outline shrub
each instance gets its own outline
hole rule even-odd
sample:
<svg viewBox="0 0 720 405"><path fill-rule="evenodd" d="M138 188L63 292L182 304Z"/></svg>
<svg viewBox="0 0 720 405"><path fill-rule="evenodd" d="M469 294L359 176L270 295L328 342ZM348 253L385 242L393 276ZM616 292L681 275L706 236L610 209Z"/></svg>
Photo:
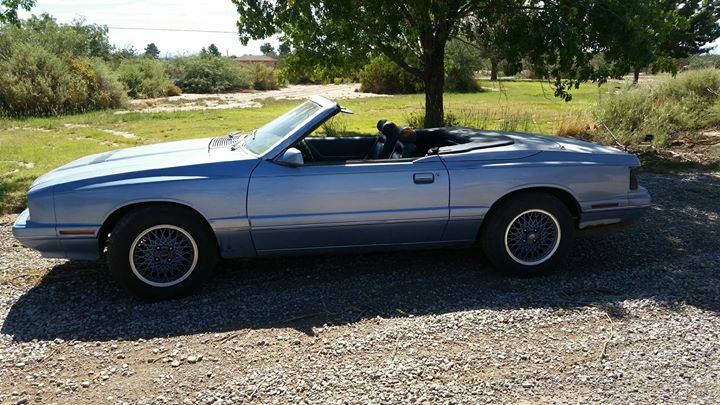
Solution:
<svg viewBox="0 0 720 405"><path fill-rule="evenodd" d="M564 117L558 124L555 134L559 136L579 139L589 141L596 141L595 128L587 118L584 113L577 113L575 114L570 114Z"/></svg>
<svg viewBox="0 0 720 405"><path fill-rule="evenodd" d="M531 132L537 128L537 123L532 115L524 111L508 109L500 111L475 108L468 108L455 111L445 111L444 126L456 126L473 128L477 129L511 131ZM424 124L424 112L418 111L407 116L406 121L409 126L416 128L423 128Z"/></svg>
<svg viewBox="0 0 720 405"><path fill-rule="evenodd" d="M652 134L657 145L664 146L678 136L708 126L717 125L720 121L720 109L716 108L720 100L720 71L711 69L687 72L652 87L626 86L617 93L609 95L600 102L594 113L601 126L606 125L623 144L633 144L641 142L647 134ZM606 139L610 137L600 131L599 137Z"/></svg>
<svg viewBox="0 0 720 405"><path fill-rule="evenodd" d="M118 68L118 79L125 87L129 96L135 98L155 98L159 97L179 95L181 91L166 74L165 69L165 64L161 61L148 57L142 57L140 58L128 59L121 62Z"/></svg>
<svg viewBox="0 0 720 405"><path fill-rule="evenodd" d="M126 93L114 74L103 61L97 59L91 60L73 59L69 61L72 71L79 79L73 88L76 92L73 99L78 101L71 109L71 111L80 111L95 110L119 107L125 103Z"/></svg>
<svg viewBox="0 0 720 405"><path fill-rule="evenodd" d="M98 109L119 107L124 103L125 97L120 85L103 62L96 60L78 59L69 57L64 59L41 47L31 44L16 44L11 51L11 57L0 61L0 112L7 116L45 116L80 112Z"/></svg>
<svg viewBox="0 0 720 405"><path fill-rule="evenodd" d="M446 63L446 73L445 90L461 92L471 92L480 90L480 87L475 77L475 73L462 64L453 64L447 65Z"/></svg>
<svg viewBox="0 0 720 405"><path fill-rule="evenodd" d="M109 59L112 47L109 42L107 27L91 24L87 24L82 20L76 20L69 24L58 24L56 20L47 14L43 14L39 16L33 16L23 21L17 27L6 23L0 30L0 52L11 49L13 44L29 44L42 47L51 53L57 55L65 54L77 58L96 58Z"/></svg>
<svg viewBox="0 0 720 405"><path fill-rule="evenodd" d="M336 54L330 56L326 55L322 56L323 64L316 63L317 59L315 54L305 51L296 49L282 57L276 66L280 82L285 82L293 84L326 83L333 83L338 77L347 82L358 82L359 78L359 73L362 67L352 55Z"/></svg>
<svg viewBox="0 0 720 405"><path fill-rule="evenodd" d="M98 109L120 107L125 101L124 91L114 75L102 60L109 57L111 48L108 41L106 28L77 21L70 24L59 24L45 13L21 22L19 26L5 25L0 28L0 114L8 116L44 116L80 112Z"/></svg>
<svg viewBox="0 0 720 405"><path fill-rule="evenodd" d="M228 58L205 56L180 57L173 61L170 71L177 85L185 92L200 93L218 93L244 89L248 89L254 84L255 74L252 66L243 66Z"/></svg>
<svg viewBox="0 0 720 405"><path fill-rule="evenodd" d="M257 90L270 90L278 88L277 79L275 72L273 68L264 64L257 64L253 66L254 71L253 88Z"/></svg>
<svg viewBox="0 0 720 405"><path fill-rule="evenodd" d="M702 99L704 103L712 103L719 99L720 87L720 70L714 69L705 69L686 72L664 82L659 87L659 95L662 97L669 97L677 99L690 96L696 96Z"/></svg>
<svg viewBox="0 0 720 405"><path fill-rule="evenodd" d="M445 90L463 92L467 92L480 90L480 87L475 77L475 72L481 69L483 65L482 57L477 49L458 40L449 41L446 52L445 65Z"/></svg>
<svg viewBox="0 0 720 405"><path fill-rule="evenodd" d="M393 62L383 55L375 58L367 65L363 69L360 74L360 80L361 84L360 91L364 92L384 94L397 94L416 93L423 90L422 83L414 76L408 73Z"/></svg>

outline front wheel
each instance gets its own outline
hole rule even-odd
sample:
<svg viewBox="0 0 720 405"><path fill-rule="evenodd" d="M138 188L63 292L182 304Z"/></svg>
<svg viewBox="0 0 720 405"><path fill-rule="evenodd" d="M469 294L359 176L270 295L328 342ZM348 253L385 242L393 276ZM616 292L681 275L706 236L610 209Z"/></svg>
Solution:
<svg viewBox="0 0 720 405"><path fill-rule="evenodd" d="M139 209L131 212L121 219L112 230L108 246L107 258L110 271L118 282L130 293L146 299L163 299L184 296L198 289L209 278L216 263L218 255L213 236L207 225L200 220L195 213L183 208L170 206L153 206Z"/></svg>
<svg viewBox="0 0 720 405"><path fill-rule="evenodd" d="M560 200L549 194L528 192L515 196L490 212L481 234L483 250L491 263L499 270L512 275L529 277L546 273L556 268L571 247L574 235L573 219L568 209Z"/></svg>

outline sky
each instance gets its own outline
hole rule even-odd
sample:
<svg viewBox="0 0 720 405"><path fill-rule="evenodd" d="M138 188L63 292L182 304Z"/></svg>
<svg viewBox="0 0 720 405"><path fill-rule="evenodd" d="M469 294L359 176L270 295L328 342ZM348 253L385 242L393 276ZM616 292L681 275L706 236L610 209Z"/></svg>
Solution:
<svg viewBox="0 0 720 405"><path fill-rule="evenodd" d="M276 38L260 41L252 41L245 47L238 41L236 25L237 11L231 0L208 0L204 1L172 0L37 0L35 7L29 12L20 12L21 17L25 18L32 14L49 13L60 22L70 22L77 18L83 18L88 22L108 26L110 42L120 48L131 45L138 50L143 50L149 42L155 42L163 56L197 53L203 47L215 43L223 54L235 55L260 54L259 48L262 43L269 42L277 47L278 43ZM112 27L125 28L150 28L196 30L227 31L231 33L212 33L116 29ZM720 38L714 42L715 49L711 53L720 54Z"/></svg>
<svg viewBox="0 0 720 405"><path fill-rule="evenodd" d="M208 0L204 1L172 0L37 0L35 6L28 12L20 12L21 19L34 14L48 13L64 24L83 17L87 22L108 26L110 42L119 48L131 45L139 52L149 43L154 41L163 56L196 53L213 42L224 55L260 54L259 48L262 43L269 42L277 47L278 41L274 38L261 41L251 41L247 46L243 46L238 39L236 23L237 11L231 0ZM126 28L150 28L196 30L226 31L231 33L212 33L115 29L111 27Z"/></svg>

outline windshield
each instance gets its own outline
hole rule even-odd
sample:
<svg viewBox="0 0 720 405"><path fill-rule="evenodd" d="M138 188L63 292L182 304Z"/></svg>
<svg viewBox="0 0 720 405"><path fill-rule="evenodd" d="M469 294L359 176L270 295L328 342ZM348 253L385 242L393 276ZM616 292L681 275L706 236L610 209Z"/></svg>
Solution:
<svg viewBox="0 0 720 405"><path fill-rule="evenodd" d="M268 149L297 128L305 121L317 113L322 107L311 101L307 101L285 114L279 117L255 131L246 138L245 147L252 152L259 155L265 153Z"/></svg>

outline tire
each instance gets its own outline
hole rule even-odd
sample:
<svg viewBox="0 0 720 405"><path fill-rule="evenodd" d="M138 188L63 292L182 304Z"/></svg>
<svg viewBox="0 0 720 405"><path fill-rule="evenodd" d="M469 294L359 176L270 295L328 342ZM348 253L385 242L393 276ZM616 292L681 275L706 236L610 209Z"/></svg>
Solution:
<svg viewBox="0 0 720 405"><path fill-rule="evenodd" d="M218 251L214 235L208 225L191 210L173 206L151 206L131 211L119 220L112 231L108 243L107 260L110 271L118 283L129 293L144 299L157 300L186 296L198 290L211 276L218 260Z"/></svg>
<svg viewBox="0 0 720 405"><path fill-rule="evenodd" d="M491 211L481 231L481 245L487 258L496 269L508 275L523 277L530 277L542 275L556 269L572 246L575 231L573 218L565 204L555 197L546 193L528 192L513 197Z"/></svg>

